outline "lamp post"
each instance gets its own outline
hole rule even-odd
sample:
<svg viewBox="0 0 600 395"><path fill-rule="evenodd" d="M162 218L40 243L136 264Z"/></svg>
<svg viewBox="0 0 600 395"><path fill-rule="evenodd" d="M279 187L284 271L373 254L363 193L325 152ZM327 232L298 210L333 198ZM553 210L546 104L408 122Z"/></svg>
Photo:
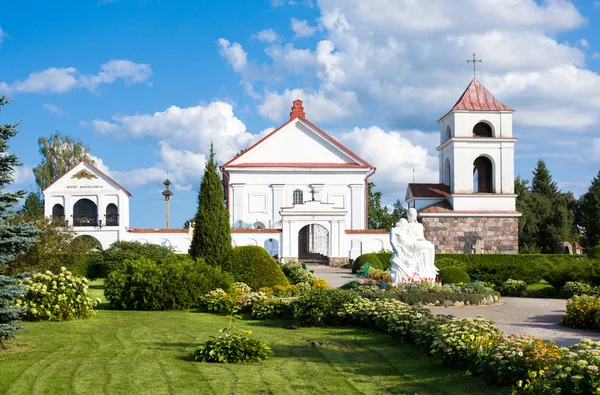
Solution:
<svg viewBox="0 0 600 395"><path fill-rule="evenodd" d="M166 227L168 230L169 226L169 201L173 194L173 192L169 190L170 186L172 185L171 181L167 178L163 183L164 184L166 188L162 193L165 199L166 207Z"/></svg>

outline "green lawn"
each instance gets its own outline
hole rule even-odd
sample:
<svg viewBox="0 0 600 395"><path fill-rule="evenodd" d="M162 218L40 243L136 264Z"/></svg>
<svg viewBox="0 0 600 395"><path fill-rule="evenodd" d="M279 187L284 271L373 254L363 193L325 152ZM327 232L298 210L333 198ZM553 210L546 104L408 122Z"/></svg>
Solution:
<svg viewBox="0 0 600 395"><path fill-rule="evenodd" d="M543 280L541 280L537 283L531 284L527 286L527 291L538 291L545 288L552 288L552 284L551 286L547 281Z"/></svg>
<svg viewBox="0 0 600 395"><path fill-rule="evenodd" d="M286 330L282 321L238 321L238 328L253 330L257 338L268 342L276 355L263 363L228 365L191 362L190 356L197 345L226 325L227 317L189 311L155 312L114 311L101 309L96 317L89 320L59 323L27 323L27 329L15 340L8 342L9 349L0 353L0 393L13 394L187 394L359 394L391 393L424 394L501 394L509 391L487 386L483 381L470 377L437 363L411 346L402 346L386 335L358 328L301 328L297 330ZM92 289L95 297L101 297L101 289ZM313 341L324 345L316 347L312 346Z"/></svg>

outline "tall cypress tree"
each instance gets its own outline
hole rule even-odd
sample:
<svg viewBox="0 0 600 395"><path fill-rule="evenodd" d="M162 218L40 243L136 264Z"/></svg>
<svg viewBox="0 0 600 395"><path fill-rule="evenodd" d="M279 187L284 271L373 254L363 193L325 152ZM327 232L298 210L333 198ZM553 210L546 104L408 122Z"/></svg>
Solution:
<svg viewBox="0 0 600 395"><path fill-rule="evenodd" d="M9 145L7 141L18 133L16 129L17 124L5 124L0 126L0 273L20 254L24 252L37 241L39 230L31 223L14 223L10 220L14 213L11 209L17 204L19 199L26 195L26 191L4 192L6 186L13 182L13 175L16 167L21 165L17 156L8 152ZM9 339L14 337L18 329L16 325L21 311L14 303L15 299L23 293L23 288L15 283L15 279L11 277L0 275L0 348L4 348L3 340ZM0 108L9 103L9 99L4 96L0 96Z"/></svg>
<svg viewBox="0 0 600 395"><path fill-rule="evenodd" d="M190 249L189 253L192 257L196 258L203 257L207 263L213 265L221 265L227 258L231 250L231 231L229 221L229 214L224 203L224 195L223 188L219 174L212 143L211 144L209 160L206 162L204 174L201 181L198 199L198 210L194 220L195 227Z"/></svg>
<svg viewBox="0 0 600 395"><path fill-rule="evenodd" d="M596 176L592 181L587 193L582 196L580 208L582 224L585 230L585 239L586 247L590 248L600 244L600 170Z"/></svg>

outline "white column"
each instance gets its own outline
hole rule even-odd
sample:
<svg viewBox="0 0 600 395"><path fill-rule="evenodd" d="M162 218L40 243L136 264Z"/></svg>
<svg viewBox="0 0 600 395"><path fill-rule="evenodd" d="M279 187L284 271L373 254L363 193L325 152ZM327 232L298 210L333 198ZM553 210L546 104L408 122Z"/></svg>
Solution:
<svg viewBox="0 0 600 395"><path fill-rule="evenodd" d="M244 224L244 220L243 211L244 207L243 203L244 199L243 198L244 188L245 184L241 183L237 184L231 184L232 192L233 196L232 203L233 201L232 223L232 227L242 227Z"/></svg>
<svg viewBox="0 0 600 395"><path fill-rule="evenodd" d="M280 210L284 205L284 198L283 194L285 185L283 184L271 184L272 192L272 210L271 217L272 221L271 226L274 226L276 222L281 220Z"/></svg>
<svg viewBox="0 0 600 395"><path fill-rule="evenodd" d="M350 201L350 214L351 220L350 229L365 229L365 218L364 195L364 184L351 184L350 187L351 192Z"/></svg>

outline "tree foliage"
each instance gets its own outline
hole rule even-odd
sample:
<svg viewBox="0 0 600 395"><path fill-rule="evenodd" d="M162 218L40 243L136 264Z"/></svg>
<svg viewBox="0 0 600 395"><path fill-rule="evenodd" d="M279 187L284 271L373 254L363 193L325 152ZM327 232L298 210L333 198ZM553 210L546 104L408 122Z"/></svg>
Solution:
<svg viewBox="0 0 600 395"><path fill-rule="evenodd" d="M39 193L31 192L27 196L21 210L18 212L23 215L28 219L35 220L42 219L44 216L44 205Z"/></svg>
<svg viewBox="0 0 600 395"><path fill-rule="evenodd" d="M589 249L600 244L600 170L593 180L587 192L581 198L580 209L581 217L581 221L585 231L584 243Z"/></svg>
<svg viewBox="0 0 600 395"><path fill-rule="evenodd" d="M48 138L42 137L38 139L39 152L42 157L41 163L33 169L38 191L42 191L57 179L81 161L85 160L91 164L95 164L92 158L88 147L84 145L81 141L73 139L68 136L64 136L57 132Z"/></svg>
<svg viewBox="0 0 600 395"><path fill-rule="evenodd" d="M519 223L519 245L521 253L553 253L560 242L575 240L576 236L574 229L574 212L573 208L576 204L574 197L571 193L563 193L559 190L550 173L544 161L540 159L534 171L530 189L527 181L517 177L515 181L515 192L517 196L517 210L522 213Z"/></svg>
<svg viewBox="0 0 600 395"><path fill-rule="evenodd" d="M0 270L6 268L16 257L29 249L37 240L39 231L32 223L14 223L11 218L15 215L11 210L26 193L26 191L6 192L5 189L13 180L14 171L21 163L16 155L8 153L9 146L8 141L17 134L17 124L0 124ZM0 348L4 347L2 341L14 337L18 328L16 327L21 310L15 306L15 299L23 293L23 288L17 285L14 278L0 275ZM4 96L0 96L0 109L10 101Z"/></svg>
<svg viewBox="0 0 600 395"><path fill-rule="evenodd" d="M402 202L398 198L394 203L392 212L390 213L387 205L382 206L381 199L383 194L379 191L375 191L375 185L373 182L369 182L368 187L368 229L385 229L389 230L401 217L405 216L406 212L405 208L402 206Z"/></svg>
<svg viewBox="0 0 600 395"><path fill-rule="evenodd" d="M229 214L224 203L224 194L212 144L211 144L209 160L205 163L205 170L201 181L198 199L198 208L197 213L194 219L194 232L189 253L192 257L197 258L202 257L208 264L215 265L221 265L226 261L231 251L231 231L229 221Z"/></svg>

